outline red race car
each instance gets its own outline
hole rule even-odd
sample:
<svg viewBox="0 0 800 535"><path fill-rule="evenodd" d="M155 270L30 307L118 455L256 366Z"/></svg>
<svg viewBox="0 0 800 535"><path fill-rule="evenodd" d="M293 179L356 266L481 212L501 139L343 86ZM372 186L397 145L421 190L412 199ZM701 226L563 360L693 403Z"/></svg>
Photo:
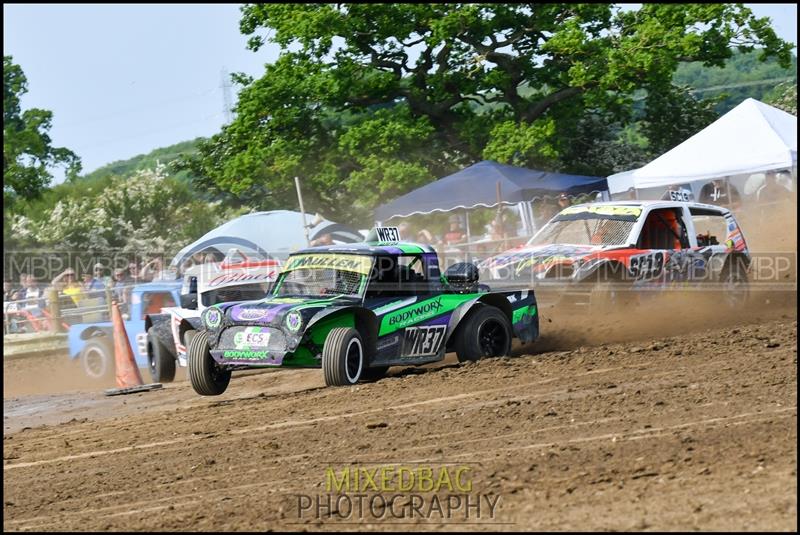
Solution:
<svg viewBox="0 0 800 535"><path fill-rule="evenodd" d="M722 289L727 303L734 308L743 304L748 294L748 274L751 258L744 236L733 214L728 209L706 204L671 201L627 201L575 205L566 208L554 217L525 244L486 259L477 266L495 285L504 281L512 285L534 286L542 300L567 297L572 304L589 304L590 296L602 287L606 297L623 296L629 298L637 293L621 291L683 287L697 283Z"/></svg>

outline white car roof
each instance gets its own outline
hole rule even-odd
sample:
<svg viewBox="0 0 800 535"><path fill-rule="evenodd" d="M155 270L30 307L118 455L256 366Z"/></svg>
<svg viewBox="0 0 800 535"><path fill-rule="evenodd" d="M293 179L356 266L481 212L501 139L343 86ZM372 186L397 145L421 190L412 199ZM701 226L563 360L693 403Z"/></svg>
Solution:
<svg viewBox="0 0 800 535"><path fill-rule="evenodd" d="M686 206L690 208L699 208L713 211L724 214L730 211L726 208L710 204L695 202L687 202L663 200L630 200L628 201L617 201L603 202L585 203L572 206L638 206L644 208L676 208Z"/></svg>

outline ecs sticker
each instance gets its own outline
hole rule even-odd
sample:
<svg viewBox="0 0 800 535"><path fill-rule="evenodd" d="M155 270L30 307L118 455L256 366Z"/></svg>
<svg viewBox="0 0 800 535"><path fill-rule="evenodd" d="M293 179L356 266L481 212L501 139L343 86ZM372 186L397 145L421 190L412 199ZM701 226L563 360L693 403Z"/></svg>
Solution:
<svg viewBox="0 0 800 535"><path fill-rule="evenodd" d="M406 328L405 332L403 350L402 354L406 357L415 357L437 355L445 338L446 325L436 325L434 326L427 326Z"/></svg>

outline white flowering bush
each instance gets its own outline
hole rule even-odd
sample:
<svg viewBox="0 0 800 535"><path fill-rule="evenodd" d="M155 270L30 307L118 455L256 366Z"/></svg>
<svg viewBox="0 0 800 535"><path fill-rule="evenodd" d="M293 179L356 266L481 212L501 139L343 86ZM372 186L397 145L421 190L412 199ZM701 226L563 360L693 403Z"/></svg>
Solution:
<svg viewBox="0 0 800 535"><path fill-rule="evenodd" d="M152 170L143 170L130 177L114 177L108 186L87 196L61 200L50 210L31 216L17 214L12 217L12 231L15 241L25 245L91 253L107 252L111 250L134 253L145 251L176 251L209 230L245 211L221 210L219 204L198 200L186 184L165 175L163 167Z"/></svg>

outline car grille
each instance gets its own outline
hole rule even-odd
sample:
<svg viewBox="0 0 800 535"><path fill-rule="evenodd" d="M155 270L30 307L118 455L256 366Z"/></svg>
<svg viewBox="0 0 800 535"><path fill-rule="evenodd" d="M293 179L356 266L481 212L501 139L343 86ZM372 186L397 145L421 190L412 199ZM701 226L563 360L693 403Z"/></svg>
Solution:
<svg viewBox="0 0 800 535"><path fill-rule="evenodd" d="M238 347L236 342L237 334L241 333L241 337L257 328L260 333L269 333L269 338L266 346L261 345L253 348L257 349L277 351L286 351L286 338L283 332L279 329L268 327L255 327L235 326L223 330L216 348L219 349L243 349L241 341Z"/></svg>

